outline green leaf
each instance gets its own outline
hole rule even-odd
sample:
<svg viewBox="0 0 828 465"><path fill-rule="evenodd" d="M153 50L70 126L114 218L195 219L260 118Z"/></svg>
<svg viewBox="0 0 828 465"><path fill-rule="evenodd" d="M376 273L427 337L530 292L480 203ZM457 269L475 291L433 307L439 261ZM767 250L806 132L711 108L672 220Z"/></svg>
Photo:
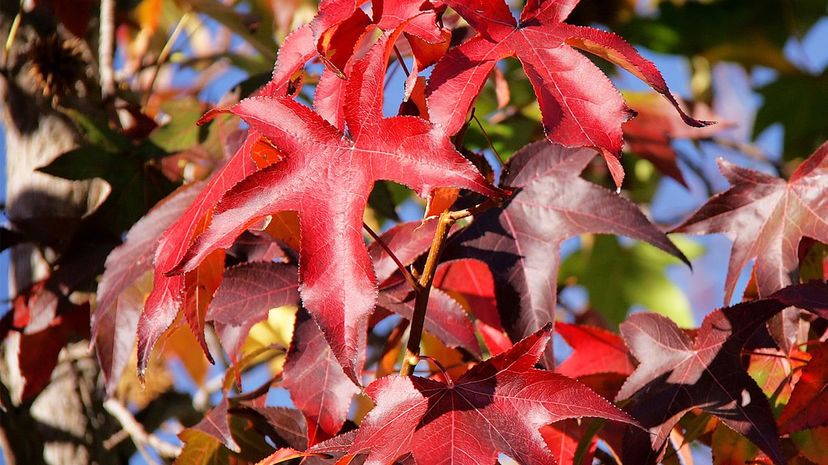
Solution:
<svg viewBox="0 0 828 465"><path fill-rule="evenodd" d="M797 71L784 55L783 48L790 36L801 34L826 13L825 0L801 0L794 3L776 2L757 2L746 0L694 2L659 2L659 14L655 17L637 17L615 30L632 43L642 45L656 52L689 56L703 56L711 62L730 61L749 66L761 65L788 73Z"/></svg>
<svg viewBox="0 0 828 465"><path fill-rule="evenodd" d="M71 109L67 109L62 112L77 125L85 137L86 141L90 144L99 146L108 151L114 152L128 149L131 145L130 140L109 127L106 122L97 121L90 117L80 112Z"/></svg>
<svg viewBox="0 0 828 465"><path fill-rule="evenodd" d="M273 39L272 35L264 28L259 29L254 33L246 22L242 15L231 7L216 0L185 0L192 8L199 12L206 14L245 40L258 51L265 56L270 58L275 59L278 46Z"/></svg>
<svg viewBox="0 0 828 465"><path fill-rule="evenodd" d="M153 131L148 139L166 152L178 152L190 148L202 141L207 128L196 124L206 109L204 104L191 96L180 99L168 101L161 105L161 110L169 116L169 122Z"/></svg>
<svg viewBox="0 0 828 465"><path fill-rule="evenodd" d="M96 178L107 179L114 166L118 166L122 159L121 155L108 151L102 147L93 145L80 147L69 151L59 156L48 165L38 168L38 171L54 176L70 180L84 180Z"/></svg>
<svg viewBox="0 0 828 465"><path fill-rule="evenodd" d="M630 246L624 246L613 236L600 235L594 236L594 242L568 257L563 263L560 275L562 282L570 283L570 276L580 285L587 289L591 305L614 325L622 323L632 305L640 305L647 309L667 316L683 327L694 326L694 320L688 299L678 287L665 275L667 266L682 264L679 260L645 243L637 242ZM701 255L704 249L696 243L679 237L671 238L687 257L692 259Z"/></svg>

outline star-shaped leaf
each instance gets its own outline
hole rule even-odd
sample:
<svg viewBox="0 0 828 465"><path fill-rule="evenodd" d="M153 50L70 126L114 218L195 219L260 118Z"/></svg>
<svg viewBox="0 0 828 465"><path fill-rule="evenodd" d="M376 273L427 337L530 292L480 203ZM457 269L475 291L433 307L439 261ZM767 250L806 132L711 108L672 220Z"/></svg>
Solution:
<svg viewBox="0 0 828 465"><path fill-rule="evenodd" d="M632 114L611 82L591 61L572 48L577 47L617 64L643 80L672 103L688 125L701 126L709 124L689 117L678 106L659 71L630 45L615 34L587 27L563 23L579 0L559 0L531 1L525 6L519 21L515 21L507 4L498 0L448 0L447 4L456 10L478 32L476 36L450 51L437 65L431 76L428 92L431 119L449 134L456 134L465 123L466 116L483 84L499 59L511 56L517 56L534 88L543 116L544 128L550 140L568 147L594 147L602 152L618 186L623 178L623 169L618 160L622 146L622 125Z"/></svg>
<svg viewBox="0 0 828 465"><path fill-rule="evenodd" d="M267 97L255 97L242 101L231 110L274 143L285 156L285 160L246 179L229 191L217 207L210 225L173 272L188 272L215 250L229 247L237 236L250 225L269 215L286 210L298 211L301 231L300 292L303 303L322 329L335 354L349 376L356 379L368 318L376 303L377 289L373 266L360 233L364 207L375 180L390 180L409 186L425 196L433 187L450 186L466 188L490 195L498 194L453 147L450 141L425 120L413 117L383 118L382 111L385 68L395 40L402 30L386 33L364 58L354 65L354 72L348 83L344 112L350 133L344 134L306 107L293 100Z"/></svg>
<svg viewBox="0 0 828 465"><path fill-rule="evenodd" d="M787 182L779 178L737 166L720 159L719 168L732 185L730 189L712 198L674 231L698 234L724 233L732 240L733 244L725 286L725 302L729 302L742 269L754 258L756 285L759 296L763 297L797 281L798 246L804 236L828 244L828 198L825 194L825 188L828 183L828 143L825 143L798 167Z"/></svg>
<svg viewBox="0 0 828 465"><path fill-rule="evenodd" d="M784 459L773 414L763 391L748 374L742 364L742 349L749 337L772 316L792 305L821 314L828 305L828 289L823 282L787 288L765 300L749 302L718 310L708 315L694 336L678 328L674 322L658 314L642 313L631 316L621 327L623 337L640 364L627 380L618 395L617 400L631 399L625 409L651 431L653 450L660 451L675 423L690 409L699 408L717 417L731 428L748 438L779 465ZM650 463L655 457L645 446L632 439L639 436L634 432L624 452L629 463Z"/></svg>
<svg viewBox="0 0 828 465"><path fill-rule="evenodd" d="M258 168L254 160L254 154L265 149L275 152L254 130L247 137L241 146L219 171L214 173L206 185L188 208L160 237L154 258L155 271L152 291L146 300L138 324L138 367L140 373L145 370L151 350L155 343L173 322L182 306L184 296L193 291L188 288L187 275L166 276L165 272L174 266L184 256L194 237L202 231L207 217L224 192ZM204 351L208 353L201 331L194 331ZM198 328L198 322L190 320L191 328Z"/></svg>
<svg viewBox="0 0 828 465"><path fill-rule="evenodd" d="M371 385L367 391L377 405L362 422L349 454L368 453L366 464L387 464L408 453L420 464L450 463L455 464L494 464L498 454L503 453L522 463L555 463L555 459L545 442L540 430L548 424L569 418L596 417L634 424L633 420L607 401L576 381L558 374L533 368L543 352L551 335L549 325L517 344L510 350L477 365L456 381L447 383L418 377L404 378L395 376L382 378Z"/></svg>
<svg viewBox="0 0 828 465"><path fill-rule="evenodd" d="M596 153L589 149L569 149L543 141L531 144L515 154L508 166L508 174L501 183L517 191L504 208L487 211L453 239L446 249L446 259L473 258L486 262L494 275L497 302L504 325L514 340L527 336L554 319L560 244L569 237L588 232L623 235L648 242L686 261L681 252L644 215L635 204L608 190L582 179L578 176ZM545 360L551 366L551 352Z"/></svg>

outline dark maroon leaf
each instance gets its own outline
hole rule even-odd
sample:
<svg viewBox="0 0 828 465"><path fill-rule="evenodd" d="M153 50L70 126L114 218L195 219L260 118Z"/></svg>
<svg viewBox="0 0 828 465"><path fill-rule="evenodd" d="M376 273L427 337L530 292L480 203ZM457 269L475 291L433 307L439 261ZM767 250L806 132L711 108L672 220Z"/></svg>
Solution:
<svg viewBox="0 0 828 465"><path fill-rule="evenodd" d="M475 334L473 324L464 310L454 299L444 292L438 289L432 289L429 294L428 309L426 313L425 330L435 336L448 346L454 348L461 347L478 356L482 354ZM378 300L377 305L381 307L399 314L410 321L413 315L415 294L408 283L404 281L393 286L381 289Z"/></svg>
<svg viewBox="0 0 828 465"><path fill-rule="evenodd" d="M230 427L228 410L229 404L227 399L223 398L218 404L205 414L201 421L191 428L209 435L217 439L230 450L239 453L240 449L239 445L234 438Z"/></svg>
<svg viewBox="0 0 828 465"><path fill-rule="evenodd" d="M142 275L152 270L152 261L161 235L190 205L199 193L204 185L197 183L178 190L156 206L130 229L123 244L112 251L106 260L104 273L98 286L97 295L98 303L95 311L92 315L92 337L105 380L107 392L111 395L133 351L139 316L144 306L144 295L138 291L128 291Z"/></svg>
<svg viewBox="0 0 828 465"><path fill-rule="evenodd" d="M543 141L528 145L515 154L508 166L508 174L501 183L518 191L503 208L487 211L452 239L445 253L446 259L473 258L485 262L494 276L497 301L503 323L513 340L527 336L554 319L560 244L568 238L587 232L622 235L648 242L688 262L684 256L662 232L657 229L633 203L606 189L582 179L578 176L597 152L589 149L569 149ZM545 358L546 366L553 366L551 352Z"/></svg>
<svg viewBox="0 0 828 465"><path fill-rule="evenodd" d="M621 325L621 332L627 344L640 363L619 392L617 400L631 399L625 409L651 431L653 451L660 451L674 425L689 409L700 408L717 417L731 428L748 438L779 465L784 461L775 421L766 397L753 379L747 373L741 361L741 351L749 337L770 318L791 305L816 312L823 312L828 303L828 285L820 283L788 287L767 299L744 303L716 311L708 315L694 338L678 327L673 321L661 315L649 313L635 314ZM633 431L629 442L639 446L625 447L624 454L629 463L653 463L657 455L640 445L640 436Z"/></svg>
<svg viewBox="0 0 828 465"><path fill-rule="evenodd" d="M825 143L797 168L787 183L783 179L740 167L720 159L719 168L732 185L730 189L712 198L674 231L696 234L724 233L734 242L725 287L725 303L729 302L741 272L751 259L755 260L756 287L760 297L764 297L792 283L797 282L798 246L804 236L828 244L828 198L825 194L825 187L828 183L828 143Z"/></svg>

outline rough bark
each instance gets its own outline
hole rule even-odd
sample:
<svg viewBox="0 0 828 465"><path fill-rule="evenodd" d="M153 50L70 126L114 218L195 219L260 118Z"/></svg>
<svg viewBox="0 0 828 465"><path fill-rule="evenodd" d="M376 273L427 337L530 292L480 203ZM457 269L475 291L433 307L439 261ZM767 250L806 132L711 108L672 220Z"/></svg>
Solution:
<svg viewBox="0 0 828 465"><path fill-rule="evenodd" d="M26 50L36 34L42 33L43 27L37 32L31 24L24 22L14 43L5 68L0 70L0 98L5 136L7 163L6 214L12 224L45 241L66 239L67 229L59 227L62 222L79 219L91 211L105 195L108 187L100 181L69 182L34 171L78 143L78 134L73 125L52 108L50 99L44 98L35 87L26 59ZM106 415L102 407L103 392L98 379L100 371L86 341L70 344L62 351L48 387L30 405L16 402L23 383L14 366L20 335L13 332L3 343L0 364L0 403L7 409L0 417L0 441L7 464L61 464L120 463L119 458L112 452L105 451L101 443L115 431L111 418ZM43 253L32 245L24 244L12 248L8 289L12 295L48 274L50 251ZM14 16L7 8L16 2L4 2L0 15L0 31L7 32Z"/></svg>

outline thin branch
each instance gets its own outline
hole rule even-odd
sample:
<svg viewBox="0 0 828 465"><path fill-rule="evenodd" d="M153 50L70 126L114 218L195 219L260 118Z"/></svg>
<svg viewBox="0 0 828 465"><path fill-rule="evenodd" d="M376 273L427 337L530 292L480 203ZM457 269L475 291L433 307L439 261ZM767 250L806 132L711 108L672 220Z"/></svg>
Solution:
<svg viewBox="0 0 828 465"><path fill-rule="evenodd" d="M445 211L440 215L432 243L422 272L419 279L419 288L416 294L414 310L412 317L409 335L401 368L400 375L405 376L411 375L419 360L420 346L430 291L441 252L450 229L456 220L451 218L451 212Z"/></svg>
<svg viewBox="0 0 828 465"><path fill-rule="evenodd" d="M397 47L398 46L394 45L393 49L398 60L407 78L410 74L410 71L405 63L401 53Z"/></svg>
<svg viewBox="0 0 828 465"><path fill-rule="evenodd" d="M418 291L419 286L416 280L409 270L399 259L377 233L370 228L367 224L363 222L363 228L381 247L389 256L401 272L406 280L412 288L413 290Z"/></svg>
<svg viewBox="0 0 828 465"><path fill-rule="evenodd" d="M4 46L4 51L2 59L2 68L6 68L10 51L18 32L22 17L23 9L23 0L21 0L19 8L17 13L13 20L9 33Z"/></svg>
<svg viewBox="0 0 828 465"><path fill-rule="evenodd" d="M451 228L457 221L482 212L498 204L497 200L490 199L474 207L467 209L455 211L445 211L440 215L432 243L422 272L419 276L419 289L417 289L409 336L406 346L405 353L399 375L410 376L419 361L420 347L430 291L442 251Z"/></svg>
<svg viewBox="0 0 828 465"><path fill-rule="evenodd" d="M174 45L190 17L190 12L187 12L182 15L158 56L153 72L146 90L142 104L142 106L146 106L153 92L153 88L159 73L162 66L168 59Z"/></svg>
<svg viewBox="0 0 828 465"><path fill-rule="evenodd" d="M475 121L480 129L489 146L496 156L497 160L502 168L502 159L500 155L494 146L492 141L486 130L484 128L481 122L474 112L472 112L471 119Z"/></svg>
<svg viewBox="0 0 828 465"><path fill-rule="evenodd" d="M132 439L136 446L140 451L143 446L149 446L155 449L160 456L167 458L175 458L180 454L181 448L173 444L166 442L154 435L148 434L130 411L121 403L112 398L105 401L103 405L106 410L117 420Z"/></svg>
<svg viewBox="0 0 828 465"><path fill-rule="evenodd" d="M113 67L113 62L115 38L115 0L101 0L100 13L99 44L99 74L102 98L106 100L114 95L115 91L115 83Z"/></svg>

